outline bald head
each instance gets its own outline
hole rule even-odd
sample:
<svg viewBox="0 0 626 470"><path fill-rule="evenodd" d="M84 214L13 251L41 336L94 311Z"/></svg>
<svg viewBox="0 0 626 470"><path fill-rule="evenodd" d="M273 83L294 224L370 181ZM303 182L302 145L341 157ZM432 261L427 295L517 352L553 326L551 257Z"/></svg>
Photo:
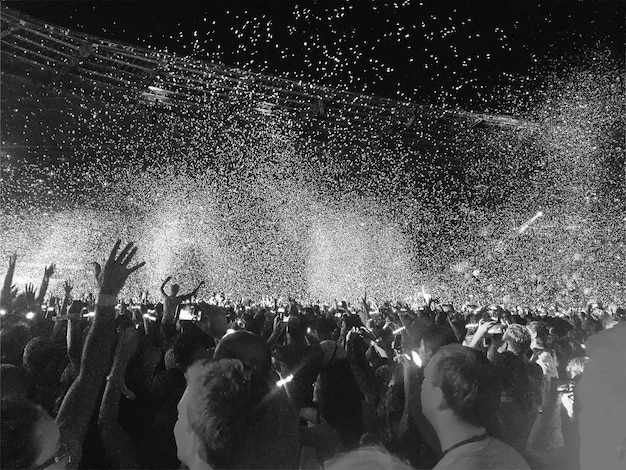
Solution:
<svg viewBox="0 0 626 470"><path fill-rule="evenodd" d="M271 371L271 352L265 341L260 337L248 331L240 330L225 336L218 344L215 351L214 358L218 360L225 358L239 359L243 363L256 370L265 377L268 377Z"/></svg>

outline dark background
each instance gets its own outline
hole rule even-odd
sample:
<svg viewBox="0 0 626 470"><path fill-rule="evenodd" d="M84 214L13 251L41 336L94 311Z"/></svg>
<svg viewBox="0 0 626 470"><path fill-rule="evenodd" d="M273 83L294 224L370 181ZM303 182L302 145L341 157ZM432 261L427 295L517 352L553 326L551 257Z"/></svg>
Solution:
<svg viewBox="0 0 626 470"><path fill-rule="evenodd" d="M217 0L208 2L83 1L5 2L10 7L51 23L131 44L145 46L267 73L373 94L480 111L519 114L528 107L530 95L535 99L543 86L546 76L587 61L589 50L603 50L623 67L625 54L624 41L625 1L600 1L458 1L432 2L350 1Z"/></svg>

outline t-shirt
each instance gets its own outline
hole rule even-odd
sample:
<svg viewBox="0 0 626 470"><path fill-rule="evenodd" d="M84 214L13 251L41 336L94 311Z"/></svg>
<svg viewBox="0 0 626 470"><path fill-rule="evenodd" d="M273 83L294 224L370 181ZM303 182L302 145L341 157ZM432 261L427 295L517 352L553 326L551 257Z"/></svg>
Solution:
<svg viewBox="0 0 626 470"><path fill-rule="evenodd" d="M511 470L528 469L530 468L521 455L514 449L501 441L497 439L488 437L480 441L466 444L453 449L440 460L433 470Z"/></svg>

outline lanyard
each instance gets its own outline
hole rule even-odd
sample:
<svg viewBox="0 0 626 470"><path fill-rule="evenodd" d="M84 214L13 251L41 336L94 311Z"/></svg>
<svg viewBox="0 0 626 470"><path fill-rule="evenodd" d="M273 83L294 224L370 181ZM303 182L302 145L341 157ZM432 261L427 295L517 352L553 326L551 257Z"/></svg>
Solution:
<svg viewBox="0 0 626 470"><path fill-rule="evenodd" d="M483 433L457 443L449 448L443 452L442 457L443 457L453 450L464 445L474 442L477 442L482 440L488 437L487 433Z"/></svg>

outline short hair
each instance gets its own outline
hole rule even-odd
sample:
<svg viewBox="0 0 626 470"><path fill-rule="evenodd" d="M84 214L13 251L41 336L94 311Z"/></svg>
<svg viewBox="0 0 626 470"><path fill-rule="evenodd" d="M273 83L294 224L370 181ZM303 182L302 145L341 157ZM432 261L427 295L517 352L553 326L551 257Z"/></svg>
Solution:
<svg viewBox="0 0 626 470"><path fill-rule="evenodd" d="M24 350L23 359L23 365L28 374L38 374L49 370L51 362L58 364L65 362L65 352L64 347L48 338L40 337L35 337L29 341Z"/></svg>
<svg viewBox="0 0 626 470"><path fill-rule="evenodd" d="M532 341L530 332L525 325L517 324L510 324L504 334L502 340L509 345L510 350L517 355L525 354L529 349Z"/></svg>
<svg viewBox="0 0 626 470"><path fill-rule="evenodd" d="M569 361L566 370L571 380L578 380L583 373L585 369L586 364L589 362L589 358L585 356L576 357Z"/></svg>
<svg viewBox="0 0 626 470"><path fill-rule="evenodd" d="M477 350L457 344L452 344L441 347L428 364L432 371L432 379L433 385L441 389L449 407L460 420L476 426L487 426L497 411L500 403L501 386L493 366L484 354Z"/></svg>
<svg viewBox="0 0 626 470"><path fill-rule="evenodd" d="M290 336L300 338L304 338L307 328L307 323L305 317L298 315L290 315L287 325L287 331Z"/></svg>
<svg viewBox="0 0 626 470"><path fill-rule="evenodd" d="M189 398L187 409L188 420L192 430L201 439L204 452L199 454L212 466L218 468L228 468L234 465L243 442L249 438L248 434L252 428L252 424L256 422L260 404L267 393L267 381L255 371L236 359L223 359L216 361L199 361L189 368L187 375Z"/></svg>
<svg viewBox="0 0 626 470"><path fill-rule="evenodd" d="M29 378L22 369L17 366L10 364L0 364L0 391L3 399L10 398L30 398L33 388Z"/></svg>
<svg viewBox="0 0 626 470"><path fill-rule="evenodd" d="M422 338L425 350L431 355L433 355L442 347L446 345L456 343L457 341L455 336L449 327L435 324L429 324L424 328Z"/></svg>
<svg viewBox="0 0 626 470"><path fill-rule="evenodd" d="M227 358L238 359L248 366L256 370L264 377L269 377L271 373L272 361L270 349L264 339L254 333L240 329L224 337L218 344L215 350L214 357L217 360Z"/></svg>
<svg viewBox="0 0 626 470"><path fill-rule="evenodd" d="M36 432L38 422L47 415L45 411L36 404L26 400L16 399L3 399L1 403L0 442L2 461L2 468L13 469L32 468L37 457L41 451Z"/></svg>
<svg viewBox="0 0 626 470"><path fill-rule="evenodd" d="M210 337L200 330L190 329L192 330L181 333L176 339L172 348L173 354L177 364L181 366L185 369L191 365L196 358L196 351L200 348L208 349L214 346L214 342Z"/></svg>
<svg viewBox="0 0 626 470"><path fill-rule="evenodd" d="M412 470L410 465L394 455L388 452L385 448L377 446L368 446L359 448L350 452L343 454L335 458L326 464L326 470L377 470L381 469L390 470Z"/></svg>

